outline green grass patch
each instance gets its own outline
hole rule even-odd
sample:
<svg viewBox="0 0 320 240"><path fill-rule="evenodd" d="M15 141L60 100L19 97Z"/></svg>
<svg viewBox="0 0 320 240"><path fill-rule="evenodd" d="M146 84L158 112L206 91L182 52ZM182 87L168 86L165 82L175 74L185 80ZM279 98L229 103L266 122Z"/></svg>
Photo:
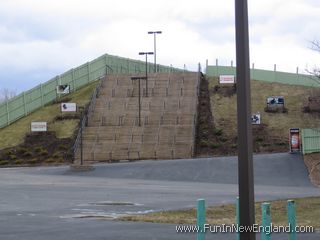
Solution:
<svg viewBox="0 0 320 240"><path fill-rule="evenodd" d="M135 215L122 217L120 220L125 221L135 221L159 223L184 224L196 224L196 209L186 209L184 210L159 212L143 215ZM312 226L317 229L320 229L320 223L319 219L320 213L320 197L313 197L309 198L302 198L294 199L296 203L297 225ZM206 211L206 223L213 225L220 225L224 224L229 225L237 223L235 215L236 210L234 204L230 204L228 205L224 205L212 207L208 207ZM273 225L282 226L287 225L287 212L286 208L287 204L287 200L280 200L276 201L271 201L271 217ZM256 219L256 223L261 224L261 203L255 203Z"/></svg>
<svg viewBox="0 0 320 240"><path fill-rule="evenodd" d="M55 131L58 138L64 138L71 137L73 133L78 126L79 120L73 119L69 119L61 121L55 121L57 116L61 115L60 108L60 103L54 103L50 105L45 106L25 117L19 120L4 128L0 129L0 149L16 146L23 143L26 133L30 132L30 125L32 121L44 121L48 122L48 131ZM83 106L88 103L93 92L98 82L94 82L87 86L82 88L75 92L59 100L60 102L65 101L69 101L74 102L78 104L78 106Z"/></svg>

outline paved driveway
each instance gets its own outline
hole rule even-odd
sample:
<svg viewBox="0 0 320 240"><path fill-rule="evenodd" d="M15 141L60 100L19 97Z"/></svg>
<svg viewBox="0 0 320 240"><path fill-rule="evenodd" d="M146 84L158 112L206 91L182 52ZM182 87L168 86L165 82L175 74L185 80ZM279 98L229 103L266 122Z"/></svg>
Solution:
<svg viewBox="0 0 320 240"><path fill-rule="evenodd" d="M46 239L50 240L59 239L150 239L195 239L194 234L176 234L174 225L135 223L129 223L107 220L123 214L140 213L163 210L194 207L197 198L205 198L208 205L227 203L233 203L237 194L237 159L233 157L218 157L220 158L165 161L147 161L101 165L96 165L94 171L78 173L70 171L69 167L52 167L0 169L0 239ZM254 157L255 177L255 190L256 200L267 200L308 196L320 196L320 189L312 186L309 181L306 170L300 155L284 154L258 155ZM216 239L235 239L232 234L208 235L209 240L212 236ZM304 239L318 239L319 234L313 234Z"/></svg>

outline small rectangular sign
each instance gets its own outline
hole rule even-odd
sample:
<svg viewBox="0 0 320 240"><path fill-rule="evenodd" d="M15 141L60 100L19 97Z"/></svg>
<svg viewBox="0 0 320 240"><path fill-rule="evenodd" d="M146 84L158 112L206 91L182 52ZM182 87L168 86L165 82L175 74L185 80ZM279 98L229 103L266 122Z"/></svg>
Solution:
<svg viewBox="0 0 320 240"><path fill-rule="evenodd" d="M291 128L289 131L289 143L290 151L291 153L296 152L300 152L300 129L298 128Z"/></svg>
<svg viewBox="0 0 320 240"><path fill-rule="evenodd" d="M60 94L69 94L70 92L70 85L58 85L56 89L57 93Z"/></svg>
<svg viewBox="0 0 320 240"><path fill-rule="evenodd" d="M261 117L260 113L255 113L257 114L252 114L251 116L251 120L253 125L257 125L261 124Z"/></svg>
<svg viewBox="0 0 320 240"><path fill-rule="evenodd" d="M47 122L31 122L31 131L34 132L43 132L47 131Z"/></svg>
<svg viewBox="0 0 320 240"><path fill-rule="evenodd" d="M61 112L76 112L77 110L77 108L76 103L61 103Z"/></svg>
<svg viewBox="0 0 320 240"><path fill-rule="evenodd" d="M235 82L235 76L233 75L220 75L219 78L219 83L222 84L234 84Z"/></svg>
<svg viewBox="0 0 320 240"><path fill-rule="evenodd" d="M270 105L276 105L276 104L280 105L284 105L284 97L282 96L271 96L267 98L267 104Z"/></svg>

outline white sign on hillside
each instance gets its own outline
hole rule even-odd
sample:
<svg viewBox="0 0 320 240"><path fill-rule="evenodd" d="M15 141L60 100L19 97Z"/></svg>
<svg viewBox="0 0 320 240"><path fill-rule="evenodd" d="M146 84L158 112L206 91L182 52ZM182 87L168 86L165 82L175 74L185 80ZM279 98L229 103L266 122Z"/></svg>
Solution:
<svg viewBox="0 0 320 240"><path fill-rule="evenodd" d="M255 113L257 114L252 114L251 119L252 124L256 125L260 125L261 123L261 117L260 113Z"/></svg>
<svg viewBox="0 0 320 240"><path fill-rule="evenodd" d="M47 122L31 122L31 131L34 132L46 132L47 130Z"/></svg>
<svg viewBox="0 0 320 240"><path fill-rule="evenodd" d="M235 76L233 75L220 75L219 78L219 83L222 84L234 84L235 82Z"/></svg>
<svg viewBox="0 0 320 240"><path fill-rule="evenodd" d="M61 112L76 112L77 110L77 108L76 103L61 103Z"/></svg>

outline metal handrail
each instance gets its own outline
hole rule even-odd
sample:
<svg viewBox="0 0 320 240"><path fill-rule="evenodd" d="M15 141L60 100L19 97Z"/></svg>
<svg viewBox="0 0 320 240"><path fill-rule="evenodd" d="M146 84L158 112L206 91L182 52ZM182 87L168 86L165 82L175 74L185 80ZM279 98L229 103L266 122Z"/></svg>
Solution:
<svg viewBox="0 0 320 240"><path fill-rule="evenodd" d="M91 118L95 108L96 102L96 98L99 96L101 87L102 87L102 82L100 78L100 82L96 88L91 96L89 104L87 104L83 111L83 113L82 117L80 121L78 132L74 143L72 149L73 157L73 161L74 161L76 153L78 149L81 139L81 133L83 129L87 126L89 119Z"/></svg>

